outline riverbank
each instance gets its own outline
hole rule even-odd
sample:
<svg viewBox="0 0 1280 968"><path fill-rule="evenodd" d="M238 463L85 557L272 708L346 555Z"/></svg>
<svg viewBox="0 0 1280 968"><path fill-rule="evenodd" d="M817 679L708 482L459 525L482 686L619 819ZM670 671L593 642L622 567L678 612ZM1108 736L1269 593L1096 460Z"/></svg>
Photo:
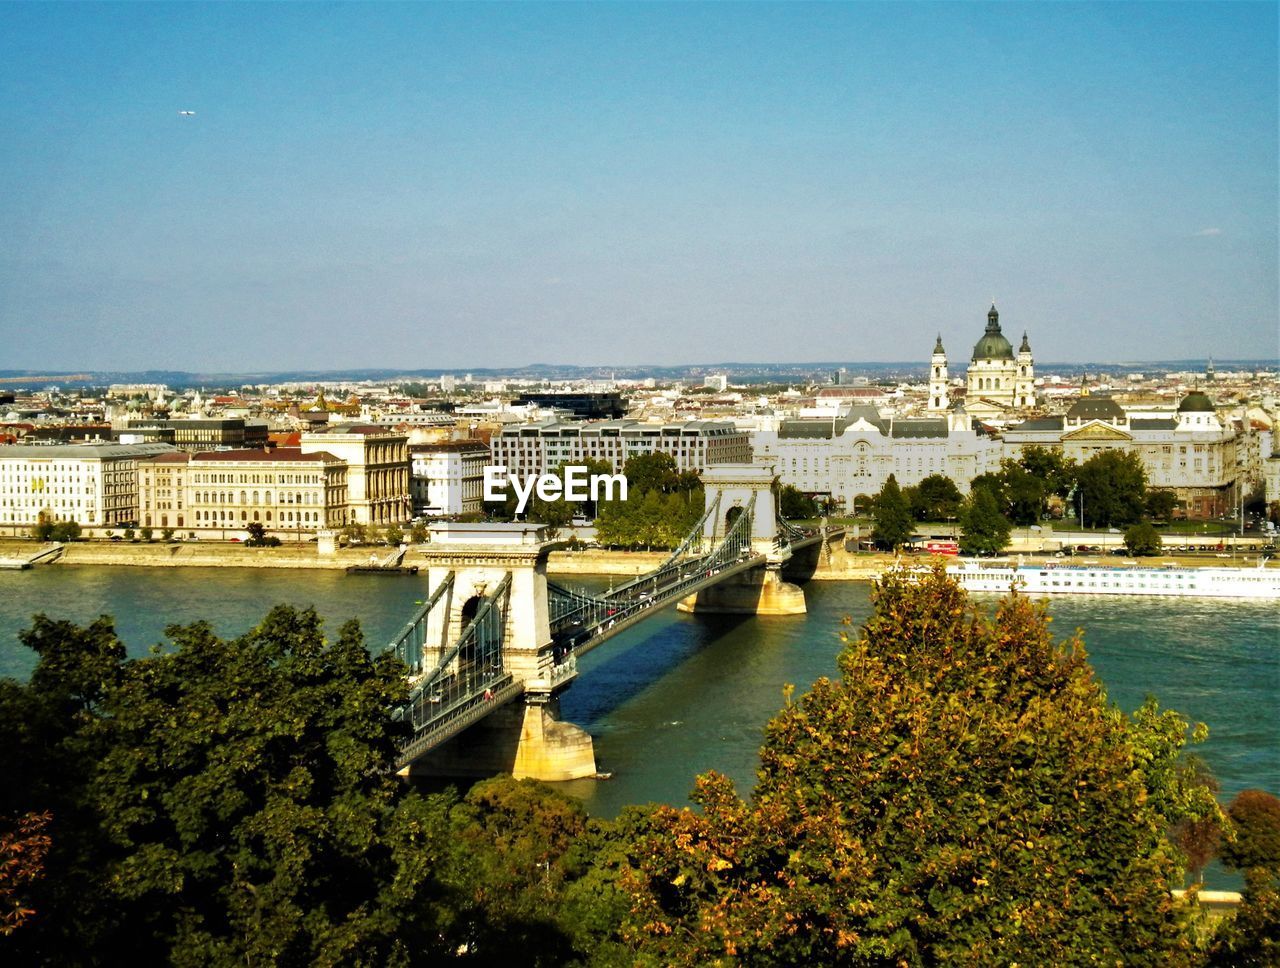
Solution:
<svg viewBox="0 0 1280 968"><path fill-rule="evenodd" d="M330 555L320 555L314 542L257 549L237 543L209 542L95 542L66 543L62 556L53 565L111 565L141 567L208 567L340 570L369 563L371 553L383 558L390 549L377 546L342 548ZM633 577L651 572L669 557L667 552L640 552L597 549L552 551L548 558L548 574L560 576L587 575ZM1026 562L1055 561L1059 563L1157 567L1256 567L1257 559L1251 556L1168 556L1134 559L1103 555L1058 558L1027 554ZM823 568L811 580L840 581L871 581L899 563L923 564L933 559L921 555L900 557L889 554L863 553L844 556L835 569ZM50 546L31 541L0 541L0 558L23 558ZM410 546L403 564L422 565L421 546ZM1017 561L1025 556L1011 554L997 560ZM1267 567L1280 567L1280 561L1271 561Z"/></svg>

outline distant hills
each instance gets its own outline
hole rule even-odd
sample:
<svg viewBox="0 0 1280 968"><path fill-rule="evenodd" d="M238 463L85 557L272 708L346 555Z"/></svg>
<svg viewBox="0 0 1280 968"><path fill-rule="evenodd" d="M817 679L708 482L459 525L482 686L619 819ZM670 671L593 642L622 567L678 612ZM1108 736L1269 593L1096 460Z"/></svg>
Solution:
<svg viewBox="0 0 1280 968"><path fill-rule="evenodd" d="M852 376L878 380L921 380L928 374L927 360L892 362L828 361L779 364L724 362L676 366L582 366L540 363L504 368L436 368L426 369L363 368L328 370L268 370L252 372L192 372L176 370L150 370L136 371L0 370L0 388L39 388L47 386L102 386L122 383L163 384L176 388L207 387L234 387L259 384L294 383L328 384L345 382L432 381L447 373L460 378L470 374L475 381L510 379L537 380L632 380L652 378L658 381L698 380L709 374L726 374L733 383L803 382L828 379L835 370L844 369ZM1062 375L1203 370L1205 359L1187 360L1105 361L1091 363L1036 361L1036 372ZM1276 360L1214 359L1217 371L1276 369ZM953 373L962 372L963 360L952 366Z"/></svg>

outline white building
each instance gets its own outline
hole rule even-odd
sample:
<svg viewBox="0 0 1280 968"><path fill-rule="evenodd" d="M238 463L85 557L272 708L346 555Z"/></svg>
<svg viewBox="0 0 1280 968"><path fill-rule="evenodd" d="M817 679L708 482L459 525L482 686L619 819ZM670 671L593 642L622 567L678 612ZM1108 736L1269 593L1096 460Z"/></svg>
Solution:
<svg viewBox="0 0 1280 968"><path fill-rule="evenodd" d="M986 330L975 345L967 373L966 410L972 415L984 420L1002 415L1008 411L1029 408L1035 406L1034 363L1026 332L1016 356L1011 345L1001 331L998 311L993 303L989 311ZM937 368L941 345L940 337L934 351L933 366ZM941 364L945 373L946 360L944 352L941 356Z"/></svg>
<svg viewBox="0 0 1280 968"><path fill-rule="evenodd" d="M1174 415L1157 418L1134 417L1107 396L1084 395L1063 415L1035 419L1004 429L1006 456L1017 458L1025 447L1033 445L1055 450L1080 463L1105 450L1134 451L1142 460L1150 487L1174 490L1185 516L1198 519L1228 514L1240 499L1236 489L1240 471L1237 455L1239 436L1234 428L1223 425L1210 398L1198 390L1185 395Z"/></svg>
<svg viewBox="0 0 1280 968"><path fill-rule="evenodd" d="M483 512L483 471L490 458L489 447L481 441L462 440L412 446L410 450L411 470L410 486L414 513L435 517L475 514Z"/></svg>
<svg viewBox="0 0 1280 968"><path fill-rule="evenodd" d="M0 447L0 527L11 533L19 533L43 521L73 520L85 528L109 528L133 525L139 517L138 462L174 450L168 444L15 445Z"/></svg>
<svg viewBox="0 0 1280 968"><path fill-rule="evenodd" d="M490 439L491 464L508 467L508 473L522 475L550 473L564 464L589 458L607 462L615 472L621 472L626 461L633 456L665 452L674 458L678 471L697 471L715 464L752 462L749 435L730 422L698 420L666 423L644 423L629 419L596 422L564 422L552 420L540 423L507 426Z"/></svg>
<svg viewBox="0 0 1280 968"><path fill-rule="evenodd" d="M861 404L828 419L784 419L773 429L755 431L751 439L756 461L775 464L782 482L812 495L832 497L850 511L880 491L891 474L903 487L913 485L935 473L951 478L964 493L974 476L998 469L1002 452L999 440L990 436L959 407L943 417L924 419L892 419L882 417L875 408Z"/></svg>

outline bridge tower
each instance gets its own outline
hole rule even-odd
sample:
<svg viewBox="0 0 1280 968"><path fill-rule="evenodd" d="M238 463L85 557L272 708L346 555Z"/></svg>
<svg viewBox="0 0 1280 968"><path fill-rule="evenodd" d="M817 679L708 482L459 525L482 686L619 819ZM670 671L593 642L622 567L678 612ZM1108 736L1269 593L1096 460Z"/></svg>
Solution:
<svg viewBox="0 0 1280 968"><path fill-rule="evenodd" d="M714 545L722 539L739 514L752 512L752 550L766 558L766 566L744 572L682 601L678 607L681 611L776 615L803 614L807 611L802 588L781 579L781 568L790 557L789 547L780 536L778 523L779 479L773 464L714 464L701 473L707 510L718 504L718 513L709 516L704 527L704 544Z"/></svg>
<svg viewBox="0 0 1280 968"><path fill-rule="evenodd" d="M502 653L503 668L524 684L523 696L504 705L409 767L409 773L488 776L503 772L550 781L582 778L596 773L592 740L586 730L559 720L559 695L574 679L572 668L554 664L545 563L552 543L545 525L480 523L476 524L443 523L430 525L431 539L424 549L428 586L433 591L453 575L452 587L428 616L423 651L426 667L433 667L447 648L458 639L482 601L510 574Z"/></svg>

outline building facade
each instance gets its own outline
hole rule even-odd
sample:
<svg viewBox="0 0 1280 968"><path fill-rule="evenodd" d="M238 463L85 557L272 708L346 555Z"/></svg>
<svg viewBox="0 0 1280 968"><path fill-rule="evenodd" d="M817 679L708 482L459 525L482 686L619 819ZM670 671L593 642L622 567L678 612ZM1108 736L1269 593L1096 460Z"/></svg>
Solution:
<svg viewBox="0 0 1280 968"><path fill-rule="evenodd" d="M273 451L216 451L191 455L187 466L186 529L206 533L243 532L251 522L261 524L265 531L282 536L300 536L320 530L340 528L351 521L348 500L348 469L342 460L325 452L305 453L298 449L281 448ZM156 507L157 523L162 510Z"/></svg>
<svg viewBox="0 0 1280 968"><path fill-rule="evenodd" d="M44 521L75 521L85 529L128 527L139 520L138 464L150 458L173 450L164 444L88 444L84 445L11 445L0 448L0 529L16 534Z"/></svg>
<svg viewBox="0 0 1280 968"><path fill-rule="evenodd" d="M986 330L974 347L966 377L966 409L971 415L980 419L989 419L1003 415L1010 411L1030 408L1035 405L1034 380L1034 362L1026 332L1016 356L1012 346L1001 330L998 311L993 303L989 311ZM935 360L941 347L940 338L935 351ZM945 354L941 362L945 368Z"/></svg>
<svg viewBox="0 0 1280 968"><path fill-rule="evenodd" d="M699 471L714 464L752 462L750 436L730 422L699 420L661 424L626 420L592 423L551 421L505 427L490 439L491 464L508 467L508 473L522 475L551 473L563 464L590 459L607 462L615 472L621 472L629 457L664 452L674 459L678 471Z"/></svg>
<svg viewBox="0 0 1280 968"><path fill-rule="evenodd" d="M1174 416L1157 418L1130 417L1112 398L1096 395L1082 396L1064 415L1036 419L1006 428L1003 433L1007 456L1016 458L1026 446L1038 446L1062 452L1067 457L1080 463L1107 449L1135 452L1143 462L1149 487L1173 490L1180 504L1179 513L1193 520L1227 515L1239 500L1238 432L1221 421L1210 398L1198 390L1184 396Z"/></svg>
<svg viewBox="0 0 1280 968"><path fill-rule="evenodd" d="M322 432L303 432L301 439L302 453L329 453L346 464L348 497L351 520L359 524L381 526L404 524L412 517L408 436L376 425L354 425L342 427L332 427Z"/></svg>
<svg viewBox="0 0 1280 968"><path fill-rule="evenodd" d="M782 482L814 496L832 498L848 512L867 509L866 501L881 490L891 474L901 486L911 486L936 473L951 478L964 493L975 476L998 469L1002 452L1000 443L958 407L941 418L895 420L882 417L873 406L855 406L837 418L782 420L776 429L756 431L751 439L756 461L774 464Z"/></svg>
<svg viewBox="0 0 1280 968"><path fill-rule="evenodd" d="M411 472L410 483L414 514L435 517L456 516L481 513L483 509L483 471L490 458L489 446L482 441L464 440L412 446L410 450Z"/></svg>

